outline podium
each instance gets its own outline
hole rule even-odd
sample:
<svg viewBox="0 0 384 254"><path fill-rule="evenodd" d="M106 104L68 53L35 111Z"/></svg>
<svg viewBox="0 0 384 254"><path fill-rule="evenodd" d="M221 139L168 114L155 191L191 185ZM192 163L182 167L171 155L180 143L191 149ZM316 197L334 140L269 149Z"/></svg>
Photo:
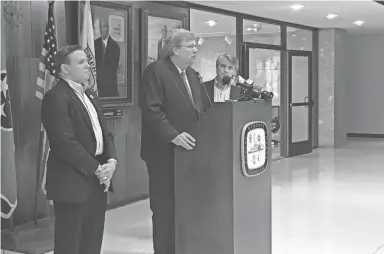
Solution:
<svg viewBox="0 0 384 254"><path fill-rule="evenodd" d="M188 132L196 139L196 144L194 149L190 151L177 147L175 151L175 244L176 254L271 254L271 178L270 174L271 156L271 102L262 100L254 101L215 103Z"/></svg>

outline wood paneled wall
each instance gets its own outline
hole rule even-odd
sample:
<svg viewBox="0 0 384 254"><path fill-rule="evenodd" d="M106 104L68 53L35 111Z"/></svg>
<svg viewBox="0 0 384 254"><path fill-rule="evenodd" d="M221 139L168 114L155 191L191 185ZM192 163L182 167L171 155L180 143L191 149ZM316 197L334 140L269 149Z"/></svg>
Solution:
<svg viewBox="0 0 384 254"><path fill-rule="evenodd" d="M36 175L36 169L40 122L41 101L35 97L35 88L38 66L43 42L48 10L48 1L14 1L23 15L23 22L18 26L6 26L7 58L8 84L9 83L14 121L16 157L16 164L18 191L18 205L14 215L14 224L16 225L32 221L35 202L35 191L37 182ZM148 176L145 164L140 157L140 143L141 127L140 112L137 99L141 73L141 47L145 47L147 42L141 42L140 13L141 9L157 10L162 9L169 12L184 13L188 14L188 9L180 7L164 6L158 3L148 2L131 2L119 1L120 4L133 5L133 31L132 56L127 58L132 61L133 71L132 79L133 89L133 103L124 106L124 117L107 120L109 130L114 136L119 162L114 178L115 193L108 195L108 204L110 209L148 196ZM57 27L57 39L59 48L66 44L78 44L78 1L55 1L55 15ZM38 219L52 215L52 208L39 187L38 202Z"/></svg>
<svg viewBox="0 0 384 254"><path fill-rule="evenodd" d="M13 217L15 224L19 224L33 220L33 214L35 203L35 192L37 181L36 175L37 155L40 125L40 113L41 101L35 97L35 90L38 66L42 48L47 17L48 9L48 1L15 1L13 3L22 14L21 22L16 26L5 23L5 32L7 61L6 63L13 115L15 136L16 170L17 177L18 205ZM38 214L40 218L51 215L51 209L42 192L40 191L38 197ZM66 30L65 23L57 22L58 26L57 28L58 46L66 44ZM65 19L64 2L59 1L55 3L56 13L56 18L60 21Z"/></svg>

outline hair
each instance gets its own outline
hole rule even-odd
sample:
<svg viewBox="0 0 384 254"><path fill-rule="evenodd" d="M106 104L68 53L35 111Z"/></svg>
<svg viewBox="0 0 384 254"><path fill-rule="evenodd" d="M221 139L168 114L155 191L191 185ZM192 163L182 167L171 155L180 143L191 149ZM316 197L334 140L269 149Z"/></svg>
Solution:
<svg viewBox="0 0 384 254"><path fill-rule="evenodd" d="M54 60L56 72L57 75L61 73L61 65L64 64L69 64L70 62L70 60L68 56L75 51L79 50L83 51L83 49L81 45L66 45L68 46L63 46L63 47L59 49L54 57Z"/></svg>
<svg viewBox="0 0 384 254"><path fill-rule="evenodd" d="M175 29L169 34L168 34L164 40L164 44L163 51L165 56L170 56L174 55L173 49L174 47L178 47L180 46L182 41L191 40L196 40L196 37L194 33L188 30L187 30L180 28L179 29Z"/></svg>
<svg viewBox="0 0 384 254"><path fill-rule="evenodd" d="M226 59L236 67L236 72L239 68L239 61L237 57L232 55L228 53L224 53L220 55L219 55L216 61L216 67L218 66L221 59L224 58Z"/></svg>

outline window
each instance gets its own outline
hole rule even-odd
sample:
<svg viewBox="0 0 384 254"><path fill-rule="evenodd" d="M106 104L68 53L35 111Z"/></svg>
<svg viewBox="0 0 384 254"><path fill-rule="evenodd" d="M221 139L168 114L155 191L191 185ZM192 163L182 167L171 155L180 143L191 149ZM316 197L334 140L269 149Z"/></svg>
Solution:
<svg viewBox="0 0 384 254"><path fill-rule="evenodd" d="M313 32L309 30L298 29L296 28L288 27L287 30L287 48L290 50L299 50L312 51L312 36Z"/></svg>
<svg viewBox="0 0 384 254"><path fill-rule="evenodd" d="M243 20L243 40L246 42L251 42L264 44L275 45L280 45L281 43L281 30L279 25L268 24L255 21L247 20Z"/></svg>
<svg viewBox="0 0 384 254"><path fill-rule="evenodd" d="M202 77L204 82L213 79L216 75L216 60L219 55L223 53L228 53L235 56L236 54L236 18L231 16L192 9L190 11L190 30L196 34L198 46L198 53L194 64L192 67L198 71Z"/></svg>

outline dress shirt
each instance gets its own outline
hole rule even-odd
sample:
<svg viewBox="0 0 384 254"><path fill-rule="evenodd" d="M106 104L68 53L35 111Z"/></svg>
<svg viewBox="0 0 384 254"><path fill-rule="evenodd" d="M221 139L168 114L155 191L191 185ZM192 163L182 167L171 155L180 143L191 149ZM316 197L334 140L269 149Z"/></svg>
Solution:
<svg viewBox="0 0 384 254"><path fill-rule="evenodd" d="M102 37L103 44L104 42L105 50L107 48L108 38L109 40L109 35L105 38L107 39L103 39Z"/></svg>
<svg viewBox="0 0 384 254"><path fill-rule="evenodd" d="M224 88L220 87L216 79L214 81L214 102L224 102L230 99L230 95L231 89L230 85L226 85Z"/></svg>
<svg viewBox="0 0 384 254"><path fill-rule="evenodd" d="M97 145L96 147L96 151L95 155L101 155L103 152L104 143L103 140L103 135L97 112L91 101L85 93L85 88L80 84L66 78L63 78L69 85L74 91L77 96L83 104L86 109L91 120L92 125L96 140Z"/></svg>

